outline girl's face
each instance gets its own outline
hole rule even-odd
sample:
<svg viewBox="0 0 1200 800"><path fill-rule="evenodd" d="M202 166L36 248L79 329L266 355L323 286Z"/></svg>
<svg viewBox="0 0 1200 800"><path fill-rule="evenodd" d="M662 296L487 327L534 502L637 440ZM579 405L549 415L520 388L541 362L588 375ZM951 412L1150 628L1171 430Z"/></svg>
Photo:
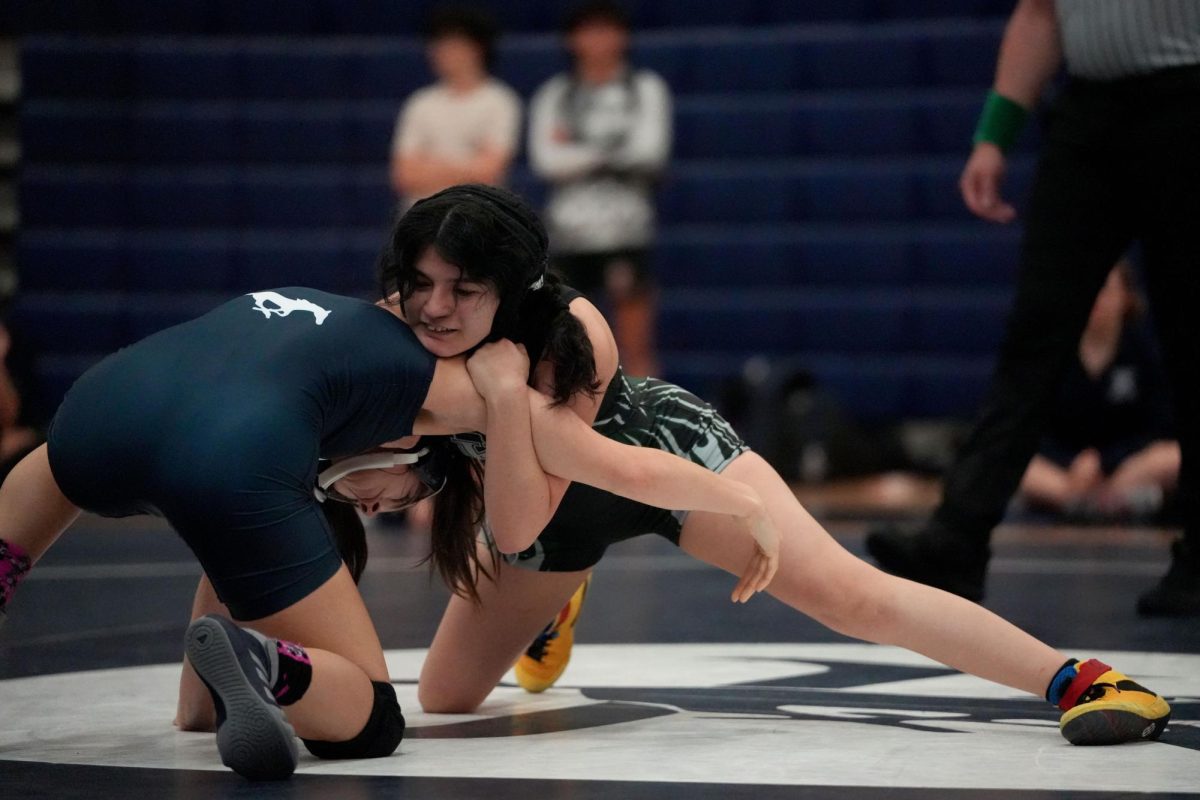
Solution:
<svg viewBox="0 0 1200 800"><path fill-rule="evenodd" d="M464 280L460 269L444 260L432 246L426 249L415 265L418 274L412 295L402 303L403 315L424 348L438 357L451 357L462 353L481 343L491 331L499 301L496 291L488 284Z"/></svg>
<svg viewBox="0 0 1200 800"><path fill-rule="evenodd" d="M331 488L342 498L352 501L363 514L369 517L382 513L397 511L410 505L417 499L428 494L419 478L406 465L388 468L360 470L352 473L335 482Z"/></svg>

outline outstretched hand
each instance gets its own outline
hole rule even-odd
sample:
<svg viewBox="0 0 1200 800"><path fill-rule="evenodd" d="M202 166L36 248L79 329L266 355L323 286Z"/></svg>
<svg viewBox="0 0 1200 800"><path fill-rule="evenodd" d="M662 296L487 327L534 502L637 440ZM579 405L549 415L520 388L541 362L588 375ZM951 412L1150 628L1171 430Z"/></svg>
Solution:
<svg viewBox="0 0 1200 800"><path fill-rule="evenodd" d="M489 399L501 393L523 390L527 384L529 373L529 360L525 347L504 338L495 342L484 344L469 357L466 363L467 370L476 389L485 399Z"/></svg>
<svg viewBox="0 0 1200 800"><path fill-rule="evenodd" d="M765 509L760 505L755 513L744 520L749 527L749 531L755 542L755 552L742 572L742 576L730 597L733 602L745 603L757 593L763 590L769 585L777 570L779 562L780 538L778 531Z"/></svg>

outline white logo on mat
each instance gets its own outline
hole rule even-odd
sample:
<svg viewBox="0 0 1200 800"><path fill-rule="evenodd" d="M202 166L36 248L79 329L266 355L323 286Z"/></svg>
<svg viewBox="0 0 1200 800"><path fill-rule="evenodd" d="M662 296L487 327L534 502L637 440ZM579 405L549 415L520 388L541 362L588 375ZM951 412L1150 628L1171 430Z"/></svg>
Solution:
<svg viewBox="0 0 1200 800"><path fill-rule="evenodd" d="M248 294L255 299L254 310L262 312L267 319L273 316L285 317L295 311L303 311L310 312L314 315L316 324L321 325L331 312L305 299L296 299L288 298L274 291L263 291Z"/></svg>

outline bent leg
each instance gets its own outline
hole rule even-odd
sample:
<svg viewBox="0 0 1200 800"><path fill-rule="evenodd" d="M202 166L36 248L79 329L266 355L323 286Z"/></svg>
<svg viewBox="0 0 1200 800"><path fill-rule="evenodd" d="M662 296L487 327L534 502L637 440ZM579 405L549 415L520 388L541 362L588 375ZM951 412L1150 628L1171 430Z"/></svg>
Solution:
<svg viewBox="0 0 1200 800"><path fill-rule="evenodd" d="M1181 450L1178 442L1169 440L1159 440L1128 457L1117 468L1107 482L1105 489L1114 494L1127 494L1140 488L1154 486L1166 490L1174 489L1178 482L1181 463Z"/></svg>
<svg viewBox="0 0 1200 800"><path fill-rule="evenodd" d="M478 587L481 601L479 605L456 595L451 598L433 641L421 672L418 696L424 710L433 713L467 713L479 706L521 654L568 600L587 576L589 571L557 572L537 572L500 563L495 573L495 580L481 579Z"/></svg>
<svg viewBox="0 0 1200 800"><path fill-rule="evenodd" d="M311 683L301 699L283 710L301 738L328 741L346 741L358 735L367 723L376 700L372 681L388 682L389 678L380 642L364 603L345 565L315 591L286 609L261 619L237 623L267 636L301 644L313 662Z"/></svg>
<svg viewBox="0 0 1200 800"><path fill-rule="evenodd" d="M76 520L81 512L61 491L50 469L46 447L44 443L20 461L13 469L0 487L0 538L19 546L36 562L66 528Z"/></svg>
<svg viewBox="0 0 1200 800"><path fill-rule="evenodd" d="M767 591L775 597L838 632L864 640L904 647L960 670L1040 696L1067 657L985 609L949 593L886 574L847 552L804 510L788 486L759 455L747 452L731 463L722 474L757 489L781 535L780 567ZM686 520L680 546L690 554L737 576L753 554L751 537L721 515L693 512Z"/></svg>
<svg viewBox="0 0 1200 800"><path fill-rule="evenodd" d="M1032 505L1062 511L1076 499L1071 479L1067 471L1050 460L1040 455L1034 455L1021 481L1020 494Z"/></svg>

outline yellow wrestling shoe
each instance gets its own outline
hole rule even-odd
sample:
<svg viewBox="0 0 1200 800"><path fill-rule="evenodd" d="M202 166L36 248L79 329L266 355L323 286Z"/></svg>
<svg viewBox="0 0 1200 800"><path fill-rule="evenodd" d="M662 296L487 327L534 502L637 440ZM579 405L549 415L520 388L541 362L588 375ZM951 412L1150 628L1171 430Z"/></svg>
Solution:
<svg viewBox="0 0 1200 800"><path fill-rule="evenodd" d="M1157 739L1165 729L1170 718L1171 708L1165 700L1121 673L1093 658L1078 665L1078 674L1066 691L1059 706L1065 710L1060 721L1060 732L1073 745L1110 745L1133 741Z"/></svg>
<svg viewBox="0 0 1200 800"><path fill-rule="evenodd" d="M535 639L514 666L515 676L520 686L530 693L540 693L553 686L565 670L569 662L573 645L574 629L588 591L591 579L590 573L560 612Z"/></svg>

